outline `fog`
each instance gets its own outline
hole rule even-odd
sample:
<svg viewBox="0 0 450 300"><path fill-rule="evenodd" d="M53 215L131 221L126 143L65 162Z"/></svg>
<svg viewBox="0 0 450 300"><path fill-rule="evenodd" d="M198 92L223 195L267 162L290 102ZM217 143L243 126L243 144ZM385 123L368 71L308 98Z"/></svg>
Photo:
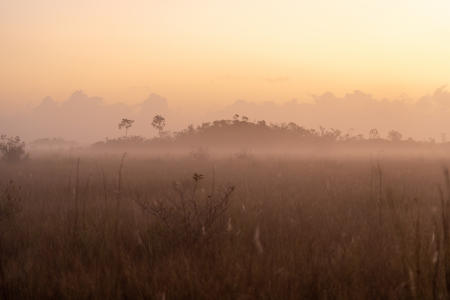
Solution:
<svg viewBox="0 0 450 300"><path fill-rule="evenodd" d="M145 137L155 136L158 132L150 126L153 115L160 114L166 118L167 125L166 129L172 132L182 130L191 124L195 125L221 119L229 119L235 114L248 117L250 121L264 120L269 123L286 123L293 122L308 128L335 128L352 135L361 134L367 136L369 129L376 128L383 137L388 131L394 129L400 131L406 139L411 137L417 140L426 140L433 138L440 141L445 135L450 124L449 112L450 108L450 93L444 86L429 94L416 99L405 97L394 99L379 99L357 90L339 97L330 92L301 99L295 99L284 102L255 102L243 100L230 101L231 104L209 108L194 106L177 107L162 95L153 93L135 104L111 103L99 96L89 95L81 90L76 91L66 99L58 101L49 96L41 100L39 104L26 107L18 107L4 100L0 108L0 132L9 135L19 135L27 141L47 137L59 137L84 143L91 143L108 138L115 138L124 135L118 128L119 121L123 118L135 120L129 135L139 135Z"/></svg>

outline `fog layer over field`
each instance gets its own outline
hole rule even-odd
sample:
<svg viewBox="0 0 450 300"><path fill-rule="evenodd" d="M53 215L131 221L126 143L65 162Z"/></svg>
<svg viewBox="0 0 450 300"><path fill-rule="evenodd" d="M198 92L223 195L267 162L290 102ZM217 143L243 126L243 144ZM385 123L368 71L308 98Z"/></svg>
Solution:
<svg viewBox="0 0 450 300"><path fill-rule="evenodd" d="M0 111L0 126L2 133L21 136L28 141L38 138L51 137L60 137L85 143L102 140L106 137L114 138L123 135L116 126L122 118L134 119L135 123L129 134L150 137L158 134L151 126L151 121L154 115L161 114L167 119L167 130L174 131L184 129L190 124L198 125L203 122L230 118L235 114L248 117L250 121L264 120L268 122L281 123L295 122L302 126L317 129L321 126L338 129L345 133L367 135L370 129L377 128L384 137L389 130L395 129L401 132L405 138L410 137L421 140L427 139L431 137L440 140L450 127L450 93L443 87L417 99L405 97L393 99L379 99L358 90L339 97L330 93L282 102L254 102L243 100L238 100L228 105L210 107L197 105L193 106L182 105L174 99L168 99L154 93L141 100L135 98L134 105L122 103L112 103L100 97L89 95L82 91L76 91L66 99L55 99L48 97L25 108L17 107L5 100Z"/></svg>

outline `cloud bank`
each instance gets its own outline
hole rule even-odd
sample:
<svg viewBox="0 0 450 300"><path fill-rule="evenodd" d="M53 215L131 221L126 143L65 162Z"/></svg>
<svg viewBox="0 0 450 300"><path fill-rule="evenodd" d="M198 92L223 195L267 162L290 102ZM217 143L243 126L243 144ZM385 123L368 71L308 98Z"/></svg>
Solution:
<svg viewBox="0 0 450 300"><path fill-rule="evenodd" d="M76 91L64 101L58 102L47 96L37 106L10 113L5 109L0 112L0 133L19 135L29 141L37 138L50 137L61 137L82 142L92 142L122 135L117 126L122 117L136 120L129 134L151 137L157 133L151 126L151 120L155 114L162 114L166 119L168 124L167 129L173 131L181 129L190 124L199 124L217 119L230 118L236 113L247 116L251 120L266 120L267 122L286 123L291 121L306 127L317 128L321 126L340 129L345 133L355 134L360 133L367 135L369 129L376 128L383 134L394 128L403 133L405 137L412 137L416 139L426 139L430 137L438 139L450 131L450 94L444 86L437 89L431 94L415 99L376 99L369 94L359 91L355 91L340 97L328 92L320 95L316 95L306 101L292 100L281 104L273 102L253 102L238 100L231 104L208 111L202 111L196 107L181 110L173 108L163 96L152 94L138 104L133 105L122 103L108 104L100 97L90 96L81 91Z"/></svg>

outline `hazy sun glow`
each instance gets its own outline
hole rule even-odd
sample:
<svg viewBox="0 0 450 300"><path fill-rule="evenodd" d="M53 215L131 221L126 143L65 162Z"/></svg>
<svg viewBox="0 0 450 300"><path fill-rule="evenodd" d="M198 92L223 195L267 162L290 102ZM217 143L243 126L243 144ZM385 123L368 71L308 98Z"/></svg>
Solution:
<svg viewBox="0 0 450 300"><path fill-rule="evenodd" d="M450 81L450 17L450 2L445 0L420 1L416 0L378 1L345 0L341 1L149 1L114 1L0 0L0 101L39 100L48 94L58 99L66 98L73 90L81 88L95 95L101 95L109 101L138 101L151 91L162 94L176 103L222 103L241 98L253 101L283 101L329 90L339 94L359 89L380 97L393 97L405 94L415 97L426 93Z"/></svg>

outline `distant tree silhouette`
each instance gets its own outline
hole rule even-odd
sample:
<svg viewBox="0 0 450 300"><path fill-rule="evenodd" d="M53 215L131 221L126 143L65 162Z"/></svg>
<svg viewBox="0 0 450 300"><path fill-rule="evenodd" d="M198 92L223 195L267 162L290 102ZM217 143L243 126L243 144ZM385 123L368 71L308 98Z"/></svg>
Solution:
<svg viewBox="0 0 450 300"><path fill-rule="evenodd" d="M210 122L205 122L197 126L190 125L183 130L174 132L169 138L164 138L166 122L164 117L158 114L153 119L152 126L159 131L159 138L153 138L147 139L142 137L134 136L126 139L120 138L97 143L96 145L118 146L191 147L221 147L221 149L237 147L244 148L256 148L299 147L343 145L364 145L365 141L369 145L373 145L373 140L380 141L380 145L389 141L394 145L401 141L406 141L400 132L393 130L389 132L386 139L382 139L377 129L373 128L369 131L369 135L345 133L335 128L328 128L321 126L317 129L304 127L292 122L278 124L268 123L264 120L258 121L248 121L245 116L236 115L229 119L223 119ZM133 120L123 119L119 126L126 129L132 126ZM410 140L418 145L421 143Z"/></svg>
<svg viewBox="0 0 450 300"><path fill-rule="evenodd" d="M373 139L378 139L380 138L378 130L375 128L374 128L370 130L369 133L369 139L375 140Z"/></svg>
<svg viewBox="0 0 450 300"><path fill-rule="evenodd" d="M125 128L125 136L127 136L128 130L130 128L131 128L134 122L134 120L126 119L128 118L123 118L119 124L118 126L119 130Z"/></svg>
<svg viewBox="0 0 450 300"><path fill-rule="evenodd" d="M391 130L388 134L388 139L393 142L397 142L402 140L402 136L403 137L401 133L395 130Z"/></svg>
<svg viewBox="0 0 450 300"><path fill-rule="evenodd" d="M247 122L248 122L249 118L246 116L242 116L241 119L242 117L242 121Z"/></svg>
<svg viewBox="0 0 450 300"><path fill-rule="evenodd" d="M155 115L152 122L152 126L157 130L158 130L160 136L161 136L164 129L166 125L166 121L164 117L158 114L156 115Z"/></svg>
<svg viewBox="0 0 450 300"><path fill-rule="evenodd" d="M266 127L266 121L264 120L260 120L262 121L258 121L257 124L258 126L262 127Z"/></svg>

